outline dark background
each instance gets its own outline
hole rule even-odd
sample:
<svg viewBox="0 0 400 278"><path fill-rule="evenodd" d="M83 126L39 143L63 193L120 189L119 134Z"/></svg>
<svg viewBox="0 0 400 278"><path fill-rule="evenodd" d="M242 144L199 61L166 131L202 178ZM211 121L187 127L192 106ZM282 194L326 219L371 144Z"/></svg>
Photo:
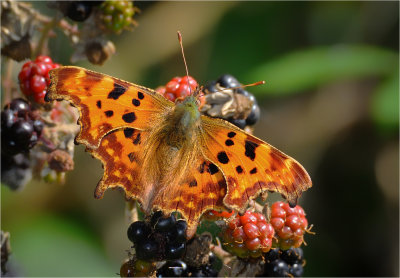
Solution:
<svg viewBox="0 0 400 278"><path fill-rule="evenodd" d="M190 73L201 84L230 72L242 83L250 83L265 79L266 85L248 89L256 95L262 109L261 121L255 126L255 135L294 157L309 171L314 185L300 200L316 235L307 235L304 250L306 259L305 276L399 276L399 81L399 2L308 2L134 2L143 12L136 17L139 25L134 32L125 32L112 38L118 51L102 68L81 62L80 65L149 87L164 85L173 77L185 73L176 32L181 30ZM67 175L66 185L31 182L22 192L12 192L2 185L2 229L10 231L13 254L11 264L23 276L115 276L130 245L127 238L123 196L117 191L107 192L102 200L94 200L93 191L102 174L101 165L79 146L76 150L75 170ZM60 33L56 40L49 41L52 59L67 66L72 50L70 43ZM52 14L42 1L33 3L45 13Z"/></svg>

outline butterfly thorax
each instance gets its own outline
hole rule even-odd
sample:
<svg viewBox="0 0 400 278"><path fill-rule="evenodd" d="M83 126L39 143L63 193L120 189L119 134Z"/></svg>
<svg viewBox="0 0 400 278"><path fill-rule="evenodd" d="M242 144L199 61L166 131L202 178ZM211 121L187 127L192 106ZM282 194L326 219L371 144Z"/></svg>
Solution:
<svg viewBox="0 0 400 278"><path fill-rule="evenodd" d="M169 111L159 121L155 121L144 144L142 168L143 173L142 182L148 185L158 192L163 190L168 185L177 183L189 177L185 177L190 171L184 169L191 169L201 153L200 149L198 136L201 123L201 119L196 98L188 95L185 99L178 103ZM151 196L156 194L156 192L149 192L150 202L151 204Z"/></svg>

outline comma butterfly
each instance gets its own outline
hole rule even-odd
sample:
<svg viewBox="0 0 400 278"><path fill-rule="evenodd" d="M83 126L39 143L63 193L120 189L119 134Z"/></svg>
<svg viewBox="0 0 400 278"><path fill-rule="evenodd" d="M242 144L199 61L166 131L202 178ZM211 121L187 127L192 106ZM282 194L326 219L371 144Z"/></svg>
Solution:
<svg viewBox="0 0 400 278"><path fill-rule="evenodd" d="M120 187L124 189L127 199L137 199L147 213L156 208L168 213L176 211L181 213L188 223L187 237L194 234L201 215L208 209L232 209L243 212L250 200L256 198L260 193L268 191L281 193L291 204L295 204L302 192L311 187L311 180L305 169L295 160L272 146L224 120L201 115L199 111L197 97L193 94L174 103L151 89L124 81L110 76L74 66L65 66L50 71L51 85L46 96L46 100L67 100L77 107L80 113L79 123L81 128L75 142L83 144L92 155L101 161L104 167L104 174L95 191L95 198L101 198L106 189Z"/></svg>

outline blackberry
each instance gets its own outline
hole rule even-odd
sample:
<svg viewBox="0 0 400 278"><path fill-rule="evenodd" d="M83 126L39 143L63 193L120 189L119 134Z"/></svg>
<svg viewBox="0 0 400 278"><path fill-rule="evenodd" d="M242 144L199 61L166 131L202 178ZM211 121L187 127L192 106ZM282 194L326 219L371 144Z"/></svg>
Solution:
<svg viewBox="0 0 400 278"><path fill-rule="evenodd" d="M293 277L300 277L303 275L304 269L303 267L305 262L303 256L303 250L300 248L292 248L285 250L281 250L278 248L274 248L264 255L265 264L263 276L271 276L278 277L276 276Z"/></svg>
<svg viewBox="0 0 400 278"><path fill-rule="evenodd" d="M186 245L184 242L171 242L173 243L168 243L165 248L165 258L168 260L178 259L182 257L183 256L185 251Z"/></svg>
<svg viewBox="0 0 400 278"><path fill-rule="evenodd" d="M290 267L289 272L291 274L295 277L302 277L303 275L304 269L302 265L303 264L295 263Z"/></svg>
<svg viewBox="0 0 400 278"><path fill-rule="evenodd" d="M142 242L140 242L135 245L136 249L136 254L139 259L146 260L153 260L158 257L159 257L160 244L156 241L151 238L148 239Z"/></svg>
<svg viewBox="0 0 400 278"><path fill-rule="evenodd" d="M148 237L151 232L151 229L149 225L143 221L136 221L129 226L127 233L129 240L134 243L138 243L144 240Z"/></svg>
<svg viewBox="0 0 400 278"><path fill-rule="evenodd" d="M289 277L289 268L288 264L284 261L280 259L278 259L268 264L266 264L265 271L267 275L267 276L278 277Z"/></svg>
<svg viewBox="0 0 400 278"><path fill-rule="evenodd" d="M1 113L1 137L2 153L10 156L20 153L27 153L37 142L41 134L43 128L43 124L31 110L29 104L21 98L12 100L12 102L6 105Z"/></svg>
<svg viewBox="0 0 400 278"><path fill-rule="evenodd" d="M149 221L136 221L129 226L127 233L128 237L134 244L137 256L140 259L154 261L160 261L165 259L170 260L174 260L183 257L186 249L186 233L187 223L183 220L176 221L175 217L172 215L168 217L164 217L161 211L159 211L154 213Z"/></svg>

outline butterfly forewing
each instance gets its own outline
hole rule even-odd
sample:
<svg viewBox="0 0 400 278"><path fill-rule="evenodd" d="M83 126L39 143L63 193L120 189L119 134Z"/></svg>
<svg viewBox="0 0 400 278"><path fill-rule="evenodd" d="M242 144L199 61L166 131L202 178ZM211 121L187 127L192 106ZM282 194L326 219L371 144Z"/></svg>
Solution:
<svg viewBox="0 0 400 278"><path fill-rule="evenodd" d="M243 211L248 201L257 197L260 192L267 190L280 193L291 202L295 202L302 192L311 187L311 181L309 176L303 167L296 161L265 142L222 120L202 116L204 134L205 156L217 165L224 174L227 184L227 193L223 203L231 208Z"/></svg>
<svg viewBox="0 0 400 278"><path fill-rule="evenodd" d="M144 87L140 86L105 75L77 67L68 66L55 69L50 72L51 85L46 96L46 100L60 100L62 99L70 101L77 107L80 113L80 120L81 130L76 139L77 142L85 144L89 148L96 148L100 143L102 137L109 132L118 128L127 127L143 130L148 128L151 123L155 121L157 117L162 117L168 108L172 107L173 103L167 100L152 90Z"/></svg>
<svg viewBox="0 0 400 278"><path fill-rule="evenodd" d="M128 198L133 198L140 199L143 192L143 185L139 181L139 175L141 170L140 163L142 144L142 138L145 137L144 132L130 128L126 128L113 131L104 136L98 148L96 149L89 149L93 156L100 160L102 162L104 170L104 174L102 179L96 187L95 197L101 199L106 189L119 187L124 190Z"/></svg>

